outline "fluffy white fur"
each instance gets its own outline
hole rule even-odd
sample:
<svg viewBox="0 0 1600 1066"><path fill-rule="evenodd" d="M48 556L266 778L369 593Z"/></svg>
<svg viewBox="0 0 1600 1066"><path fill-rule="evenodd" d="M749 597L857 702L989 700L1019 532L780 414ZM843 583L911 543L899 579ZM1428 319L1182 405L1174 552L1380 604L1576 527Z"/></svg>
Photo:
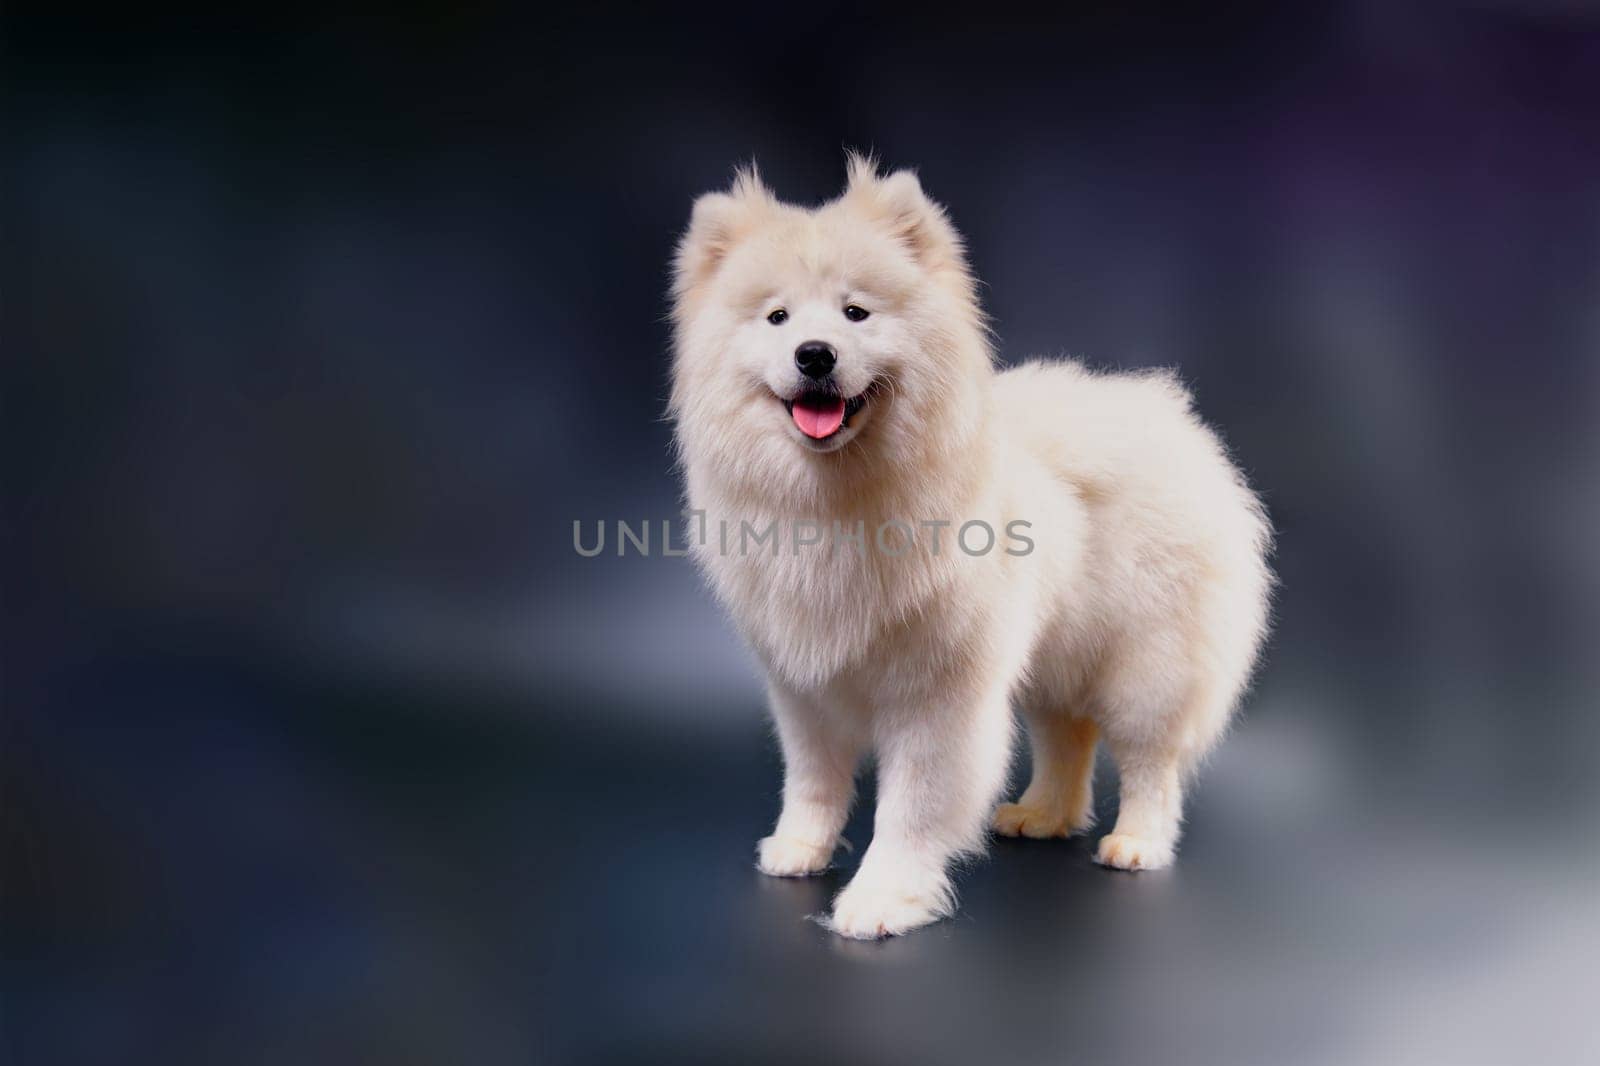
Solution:
<svg viewBox="0 0 1600 1066"><path fill-rule="evenodd" d="M1222 734L1250 673L1268 621L1270 530L1261 506L1171 373L1096 374L1072 362L1039 362L998 373L959 235L909 171L880 176L871 161L852 155L846 193L815 210L777 202L751 169L697 202L675 264L676 353L671 408L690 502L714 533L695 549L701 567L767 669L771 706L786 763L782 816L757 851L761 870L780 877L813 874L828 866L848 814L859 759L875 751L880 785L875 834L855 877L833 903L832 928L848 937L896 935L951 913L950 862L981 849L988 829L1030 837L1068 836L1091 828L1094 751L1104 738L1121 774L1120 815L1096 853L1101 864L1135 871L1170 864L1180 832L1183 791L1190 772ZM800 388L793 350L811 338L835 345L839 386L867 404L836 437L820 444L799 432L782 404ZM915 549L895 556L876 550L870 533L886 520L1029 521L1030 555L957 551L949 528L937 554L922 529ZM715 533L720 522L759 528L774 520L868 529L866 552L832 537L825 545L723 553ZM995 808L1010 756L1014 702L1032 737L1032 782L1017 802ZM852 303L871 312L857 323L842 313ZM789 317L776 326L766 316L781 306Z"/></svg>

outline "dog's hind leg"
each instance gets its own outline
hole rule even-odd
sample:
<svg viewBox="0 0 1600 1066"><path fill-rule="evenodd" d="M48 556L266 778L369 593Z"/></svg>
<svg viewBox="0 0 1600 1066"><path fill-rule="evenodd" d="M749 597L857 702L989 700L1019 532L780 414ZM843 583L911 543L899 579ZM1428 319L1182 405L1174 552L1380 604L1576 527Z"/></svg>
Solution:
<svg viewBox="0 0 1600 1066"><path fill-rule="evenodd" d="M1035 838L1068 837L1087 831L1094 823L1092 782L1099 729L1093 720L1043 706L1042 701L1033 698L1023 703L1030 741L1032 768L1031 782L1016 803L1001 804L994 814L994 830L1001 835Z"/></svg>
<svg viewBox="0 0 1600 1066"><path fill-rule="evenodd" d="M1181 830L1184 767L1181 755L1167 746L1113 742L1109 745L1117 761L1120 777L1120 807L1114 830L1099 841L1095 860L1103 865L1130 870L1157 869L1171 864Z"/></svg>
<svg viewBox="0 0 1600 1066"><path fill-rule="evenodd" d="M1096 858L1101 864L1126 870L1155 869L1171 864L1181 832L1185 788L1192 771L1223 729L1234 692L1201 672L1160 685L1154 671L1129 671L1111 684L1103 694L1106 708L1102 726L1120 775L1120 806L1114 830L1099 841Z"/></svg>

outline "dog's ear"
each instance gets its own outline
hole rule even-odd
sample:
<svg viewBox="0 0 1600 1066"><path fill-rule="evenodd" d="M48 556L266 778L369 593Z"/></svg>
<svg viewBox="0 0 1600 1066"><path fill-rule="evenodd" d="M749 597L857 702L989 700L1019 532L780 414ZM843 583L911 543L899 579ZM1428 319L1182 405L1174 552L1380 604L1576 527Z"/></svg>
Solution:
<svg viewBox="0 0 1600 1066"><path fill-rule="evenodd" d="M907 170L896 171L885 176L879 176L876 160L851 151L848 157L849 183L843 199L869 218L886 229L929 271L967 272L962 239L951 224L943 207L926 196L915 173Z"/></svg>
<svg viewBox="0 0 1600 1066"><path fill-rule="evenodd" d="M729 191L704 194L695 201L689 225L678 245L674 269L674 294L679 303L710 279L731 250L755 229L762 216L775 201L752 164L739 170Z"/></svg>

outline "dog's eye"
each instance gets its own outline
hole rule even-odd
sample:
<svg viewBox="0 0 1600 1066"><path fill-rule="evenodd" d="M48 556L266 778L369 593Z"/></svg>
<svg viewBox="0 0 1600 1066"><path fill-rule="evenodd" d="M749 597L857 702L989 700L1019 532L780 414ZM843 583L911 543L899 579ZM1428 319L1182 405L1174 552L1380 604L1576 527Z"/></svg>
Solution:
<svg viewBox="0 0 1600 1066"><path fill-rule="evenodd" d="M770 312L766 317L768 322L774 325L782 325L788 318L788 312L781 307Z"/></svg>
<svg viewBox="0 0 1600 1066"><path fill-rule="evenodd" d="M859 322L864 320L869 317L870 313L866 309L854 304L849 304L844 309L845 318L853 322Z"/></svg>

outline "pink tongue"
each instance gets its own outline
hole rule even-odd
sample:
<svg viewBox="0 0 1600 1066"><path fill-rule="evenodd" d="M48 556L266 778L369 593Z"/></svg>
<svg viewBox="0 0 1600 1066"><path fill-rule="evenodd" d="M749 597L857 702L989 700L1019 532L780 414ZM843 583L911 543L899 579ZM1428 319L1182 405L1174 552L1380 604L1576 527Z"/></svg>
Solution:
<svg viewBox="0 0 1600 1066"><path fill-rule="evenodd" d="M806 394L796 399L792 409L792 417L798 428L809 437L816 439L826 438L838 430L843 423L846 404L843 398Z"/></svg>

